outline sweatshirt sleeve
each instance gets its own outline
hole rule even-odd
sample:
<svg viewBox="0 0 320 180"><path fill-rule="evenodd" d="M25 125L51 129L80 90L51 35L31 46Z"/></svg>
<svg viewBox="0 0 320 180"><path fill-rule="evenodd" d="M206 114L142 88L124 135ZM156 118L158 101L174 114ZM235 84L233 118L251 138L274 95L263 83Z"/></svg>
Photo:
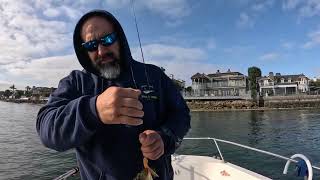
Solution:
<svg viewBox="0 0 320 180"><path fill-rule="evenodd" d="M46 146L59 151L63 151L83 145L85 143L93 136L97 129L103 125L98 116L96 110L96 96L88 96L90 95L81 96L76 87L75 78L71 74L60 81L58 87L51 95L47 104L39 110L37 117L36 128L42 142Z"/></svg>
<svg viewBox="0 0 320 180"><path fill-rule="evenodd" d="M190 111L184 100L182 96L171 79L163 73L162 76L162 80L164 92L163 97L164 95L164 103L166 106L165 110L167 114L166 116L166 120L163 126L161 127L160 134L164 142L165 150L165 155L169 155L173 154L180 145L182 141L184 136L186 135L190 128Z"/></svg>

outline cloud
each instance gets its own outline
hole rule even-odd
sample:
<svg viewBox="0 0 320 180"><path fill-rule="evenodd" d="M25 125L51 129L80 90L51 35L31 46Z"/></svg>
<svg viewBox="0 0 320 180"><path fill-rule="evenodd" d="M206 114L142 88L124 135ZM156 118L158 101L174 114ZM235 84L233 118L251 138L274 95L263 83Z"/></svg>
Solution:
<svg viewBox="0 0 320 180"><path fill-rule="evenodd" d="M286 10L290 10L295 9L298 5L304 1L306 0L284 0L282 6L283 9Z"/></svg>
<svg viewBox="0 0 320 180"><path fill-rule="evenodd" d="M26 1L7 1L7 3L2 4L2 9L0 12L0 34L3 36L0 36L0 64L8 64L23 60L27 61L31 59L49 56L52 54L58 54L72 50L71 30L68 18L72 13L67 16L68 8L62 7L64 14L61 9L59 12L47 4L46 7L50 7L43 13L50 17L54 17L64 15L65 20L57 20L47 19L37 12L43 12L42 6L35 1L31 1L27 4Z"/></svg>
<svg viewBox="0 0 320 180"><path fill-rule="evenodd" d="M60 16L61 12L59 10L52 8L48 8L50 9L46 9L43 13L45 16L53 18L56 17Z"/></svg>
<svg viewBox="0 0 320 180"><path fill-rule="evenodd" d="M305 5L302 6L299 11L300 15L304 17L311 17L316 15L320 15L320 1L318 0L308 0Z"/></svg>
<svg viewBox="0 0 320 180"><path fill-rule="evenodd" d="M243 12L242 12L239 17L238 21L236 23L237 27L244 28L250 28L254 26L254 22L253 18L248 15L247 13Z"/></svg>
<svg viewBox="0 0 320 180"><path fill-rule="evenodd" d="M81 70L82 68L78 62L75 55L67 55L63 56L58 56L42 58L38 59L34 59L28 62L24 61L21 61L7 65L1 66L0 70L4 72L7 77L11 77L12 78L7 80L4 82L9 82L28 85L30 86L34 85L38 85L52 87L57 87L59 80L68 75L71 71L76 69Z"/></svg>
<svg viewBox="0 0 320 180"><path fill-rule="evenodd" d="M104 2L104 6L107 7L115 9L123 8L124 7L128 7L126 6L130 5L131 0L107 0L105 1Z"/></svg>
<svg viewBox="0 0 320 180"><path fill-rule="evenodd" d="M207 41L207 49L211 50L216 49L217 45L215 39L213 38L209 38Z"/></svg>
<svg viewBox="0 0 320 180"><path fill-rule="evenodd" d="M191 85L191 76L197 73L197 72L201 73L205 73L207 74L216 72L217 69L221 69L221 66L219 65L202 62L187 62L183 63L175 61L161 61L163 62L155 61L151 61L147 63L151 63L154 64L160 67L164 67L165 68L165 72L169 77L172 73L176 79L180 79L185 81L187 85Z"/></svg>
<svg viewBox="0 0 320 180"><path fill-rule="evenodd" d="M320 1L318 0L284 0L282 7L285 10L297 10L299 17L299 19L308 17L319 16L320 14Z"/></svg>
<svg viewBox="0 0 320 180"><path fill-rule="evenodd" d="M82 68L78 62L75 55L66 55L64 56L57 56L37 59L33 59L28 62L22 61L0 66L0 69L4 77L10 77L10 79L2 79L0 75L0 85L2 88L1 83L6 83L2 86L6 89L8 84L15 84L20 87L20 89L28 85L31 86L38 86L57 87L59 80L68 75L72 70L76 69L81 70ZM151 63L165 68L167 75L174 74L175 79L176 78L185 80L188 84L191 82L190 77L197 72L210 73L215 72L217 68L221 70L221 66L208 63L204 60L207 58L207 53L203 50L199 48L186 48L178 46L165 44L150 44L142 47L145 53L146 63ZM141 61L140 49L136 46L132 51L133 57Z"/></svg>
<svg viewBox="0 0 320 180"><path fill-rule="evenodd" d="M191 9L189 5L186 0L149 0L147 1L143 1L143 5L154 12L162 14L168 17L174 18L178 18L188 16L191 10Z"/></svg>
<svg viewBox="0 0 320 180"><path fill-rule="evenodd" d="M246 45L236 45L231 47L225 48L223 50L224 53L233 54L240 54L245 53L249 51L254 49L254 46Z"/></svg>
<svg viewBox="0 0 320 180"><path fill-rule="evenodd" d="M294 48L296 45L294 42L284 42L280 45L285 49L290 50Z"/></svg>
<svg viewBox="0 0 320 180"><path fill-rule="evenodd" d="M310 40L308 41L304 44L303 45L302 47L305 49L309 49L314 47L320 45L320 26L319 29L308 34L308 36Z"/></svg>
<svg viewBox="0 0 320 180"><path fill-rule="evenodd" d="M186 16L190 14L191 12L191 8L187 1L188 0L150 0L146 1L144 0L137 0L135 1L134 1L136 9L143 10L148 10L154 13L161 15L165 17L168 17L174 20L174 19L178 19ZM117 9L122 8L128 8L128 6L130 11L131 9L131 0L107 0L103 3L105 7Z"/></svg>
<svg viewBox="0 0 320 180"><path fill-rule="evenodd" d="M57 86L59 80L68 74L73 69L81 69L74 55L69 55L73 53L72 40L73 29L76 22L84 13L92 9L98 8L110 10L124 8L131 12L130 0L95 0L89 1L81 0L77 1L67 0L62 1L50 0L31 0L27 1L23 0L17 0L15 1L5 1L0 4L0 69L1 73L0 78L0 83L5 84L10 84L12 83L24 85ZM176 26L183 23L182 18L188 16L191 12L191 8L187 0L152 0L148 1L138 0L136 2L138 11L148 11L166 18L171 25ZM158 60L173 59L183 62L183 60L190 61L195 61L199 58L206 59L206 53L198 48L186 48L174 46L167 46L159 44L152 44L144 48L151 50L150 55ZM165 55L157 51L157 49L166 52ZM182 55L176 55L174 51L180 52Z"/></svg>
<svg viewBox="0 0 320 180"><path fill-rule="evenodd" d="M267 61L278 59L280 56L280 54L276 53L268 53L266 54L265 54L259 57L260 60Z"/></svg>
<svg viewBox="0 0 320 180"><path fill-rule="evenodd" d="M127 8L130 12L130 0L108 0L104 1L98 0L93 0L89 2L84 0L76 1L67 0L57 3L57 1L51 0L46 1L36 0L25 1L23 0L17 0L15 1L7 1L0 5L0 34L5 35L0 37L0 64L7 64L22 60L28 60L36 58L40 58L60 54L69 54L73 51L72 44L72 35L74 26L79 17L85 12L93 8L101 8L108 7L108 9L117 8ZM158 14L167 18L166 24L173 26L178 26L184 22L180 18L187 16L192 11L187 0L152 0L146 1L138 0L137 5L141 11L148 10L153 13Z"/></svg>
<svg viewBox="0 0 320 180"><path fill-rule="evenodd" d="M218 67L221 69L221 66L209 63L206 61L207 57L207 53L203 49L197 48L187 48L175 45L167 44L151 44L143 46L143 49L146 63L150 63L165 68L167 75L173 74L176 78L184 80L189 84L191 76L198 72L205 73L210 73L215 72ZM132 49L132 53L134 58L142 62L141 58L140 49L137 47Z"/></svg>
<svg viewBox="0 0 320 180"><path fill-rule="evenodd" d="M261 12L267 10L268 8L273 6L274 2L274 0L264 0L264 1L256 3L251 6L251 9L254 11Z"/></svg>
<svg viewBox="0 0 320 180"><path fill-rule="evenodd" d="M68 55L64 56L60 56L45 58L31 60L30 62L21 61L7 65L1 66L1 70L4 71L7 77L13 77L7 81L3 81L3 83L10 84L11 82L17 84L22 84L21 87L28 85L31 86L36 85L57 87L59 80L69 74L71 70L76 69L82 69L82 68L77 61L75 55ZM197 48L185 48L177 46L160 44L151 44L143 47L145 53L147 63L152 63L165 68L168 75L173 73L176 78L183 79L186 81L190 81L190 77L198 71L208 73L213 72L217 66L205 63L203 60L207 57L206 53L202 50ZM134 48L133 52L133 56L141 61L141 57L139 48Z"/></svg>
<svg viewBox="0 0 320 180"><path fill-rule="evenodd" d="M274 4L275 0L265 0L261 1L244 1L240 4L244 4L249 7L246 12L241 12L237 21L236 22L236 26L240 28L252 28L255 24L256 21L261 13L266 12L267 9L271 8Z"/></svg>
<svg viewBox="0 0 320 180"><path fill-rule="evenodd" d="M178 46L165 44L150 44L142 47L146 61L150 60L159 61L164 61L189 62L200 61L206 59L207 55L205 51L199 48L186 48ZM141 60L140 48L133 48L133 49L132 53L134 58L137 59Z"/></svg>

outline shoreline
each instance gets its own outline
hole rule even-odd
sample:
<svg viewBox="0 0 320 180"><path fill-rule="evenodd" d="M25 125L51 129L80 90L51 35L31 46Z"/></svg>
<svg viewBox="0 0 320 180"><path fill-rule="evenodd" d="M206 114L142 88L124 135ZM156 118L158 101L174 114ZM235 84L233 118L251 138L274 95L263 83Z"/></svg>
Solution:
<svg viewBox="0 0 320 180"><path fill-rule="evenodd" d="M0 99L0 101L14 103L20 104L20 103L35 104L46 104L47 101L45 100L27 100L21 99L23 100L19 99Z"/></svg>
<svg viewBox="0 0 320 180"><path fill-rule="evenodd" d="M203 104L198 102L202 107L197 108L193 107L194 106L189 103L187 103L188 106L190 110L190 112L223 112L242 111L272 111L291 110L309 110L318 109L320 108L316 106L314 107L285 107L287 108L281 107L259 107L254 104L250 104L249 106L243 107L243 106L238 108L230 106L219 107L215 106L204 107ZM0 101L14 103L20 104L21 103L34 104L38 104L42 105L46 104L47 101L45 100L30 100L12 99L0 99Z"/></svg>
<svg viewBox="0 0 320 180"><path fill-rule="evenodd" d="M260 108L244 109L191 109L190 107L190 112L223 112L240 111L274 111L291 110L309 110L320 109L317 107L301 107L285 108L272 108L266 107L262 107Z"/></svg>

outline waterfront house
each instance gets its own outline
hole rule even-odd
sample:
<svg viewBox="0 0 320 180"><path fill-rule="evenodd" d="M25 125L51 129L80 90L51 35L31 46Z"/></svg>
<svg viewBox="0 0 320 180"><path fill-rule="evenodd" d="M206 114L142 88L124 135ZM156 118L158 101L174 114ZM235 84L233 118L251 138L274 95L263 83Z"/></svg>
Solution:
<svg viewBox="0 0 320 180"><path fill-rule="evenodd" d="M270 96L274 95L274 96L278 95L279 96L290 95L301 94L305 94L309 92L309 85L310 79L303 74L293 75L282 75L279 73L274 74L273 72L270 72L268 76L264 76L257 79L259 86L259 91L260 95L265 96Z"/></svg>
<svg viewBox="0 0 320 180"><path fill-rule="evenodd" d="M57 88L50 87L52 88L44 87L37 87L33 86L31 90L32 94L32 100L39 100L50 96L50 94Z"/></svg>
<svg viewBox="0 0 320 180"><path fill-rule="evenodd" d="M192 92L193 96L246 96L248 93L248 80L247 76L243 75L242 73L236 72L231 72L230 69L228 71L223 73L218 70L216 71L218 72L210 74L198 73L194 74L191 78L192 82Z"/></svg>

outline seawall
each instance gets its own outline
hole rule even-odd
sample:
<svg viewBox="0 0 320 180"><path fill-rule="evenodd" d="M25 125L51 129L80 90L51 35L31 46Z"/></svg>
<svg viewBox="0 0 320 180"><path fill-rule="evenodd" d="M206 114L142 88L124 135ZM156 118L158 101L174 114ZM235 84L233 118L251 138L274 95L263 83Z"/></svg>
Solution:
<svg viewBox="0 0 320 180"><path fill-rule="evenodd" d="M316 108L320 108L320 95L294 95L292 96L279 96L265 97L262 99L262 103L260 100L260 104L263 104L264 107L271 108L299 108L303 107Z"/></svg>

